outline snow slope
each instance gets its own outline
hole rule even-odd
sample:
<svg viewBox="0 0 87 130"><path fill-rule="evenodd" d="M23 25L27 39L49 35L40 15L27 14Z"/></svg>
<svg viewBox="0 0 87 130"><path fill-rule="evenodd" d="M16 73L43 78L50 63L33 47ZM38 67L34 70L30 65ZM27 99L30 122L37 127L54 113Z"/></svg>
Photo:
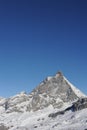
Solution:
<svg viewBox="0 0 87 130"><path fill-rule="evenodd" d="M56 110L52 110L52 109L50 106L48 109L44 109L43 111L41 110L36 112L32 112L16 113L15 112L13 113L6 114L5 112L3 115L0 115L0 123L5 123L3 124L9 127L9 130L83 130L87 129L87 109L84 109L80 111L74 112L69 111L67 112L63 115L59 115L55 118L51 118L47 116L52 112Z"/></svg>

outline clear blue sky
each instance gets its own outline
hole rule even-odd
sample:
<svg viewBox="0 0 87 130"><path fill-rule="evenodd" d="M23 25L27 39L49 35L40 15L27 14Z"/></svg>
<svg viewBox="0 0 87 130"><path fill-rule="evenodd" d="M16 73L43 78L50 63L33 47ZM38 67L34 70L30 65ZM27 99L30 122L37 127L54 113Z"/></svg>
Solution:
<svg viewBox="0 0 87 130"><path fill-rule="evenodd" d="M0 96L8 97L25 90L25 91L29 92L39 84L42 80L48 76L53 75L60 69L66 77L76 86L86 94L87 94L87 0L0 0Z"/></svg>

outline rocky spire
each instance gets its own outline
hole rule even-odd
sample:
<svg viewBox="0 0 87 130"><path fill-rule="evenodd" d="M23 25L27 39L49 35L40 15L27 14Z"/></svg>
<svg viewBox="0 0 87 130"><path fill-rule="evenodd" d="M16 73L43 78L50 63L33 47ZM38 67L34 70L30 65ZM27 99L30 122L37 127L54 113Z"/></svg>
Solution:
<svg viewBox="0 0 87 130"><path fill-rule="evenodd" d="M56 74L56 77L62 77L63 75L64 74L60 71L59 70Z"/></svg>

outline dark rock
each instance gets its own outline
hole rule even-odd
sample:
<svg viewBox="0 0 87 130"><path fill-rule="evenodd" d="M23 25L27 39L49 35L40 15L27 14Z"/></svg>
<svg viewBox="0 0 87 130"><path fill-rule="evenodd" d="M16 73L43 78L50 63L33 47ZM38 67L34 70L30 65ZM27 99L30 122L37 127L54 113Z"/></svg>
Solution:
<svg viewBox="0 0 87 130"><path fill-rule="evenodd" d="M79 99L77 102L73 103L72 107L74 112L75 111L81 110L87 108L87 98L81 98L83 99Z"/></svg>
<svg viewBox="0 0 87 130"><path fill-rule="evenodd" d="M8 130L8 128L2 124L0 126L0 130Z"/></svg>
<svg viewBox="0 0 87 130"><path fill-rule="evenodd" d="M37 128L37 126L34 126L34 128Z"/></svg>
<svg viewBox="0 0 87 130"><path fill-rule="evenodd" d="M66 112L71 110L73 112L87 108L87 98L84 98L80 99L74 103L69 107L62 111L57 111L59 112L49 114L48 117L50 117L54 118L59 115L62 115Z"/></svg>
<svg viewBox="0 0 87 130"><path fill-rule="evenodd" d="M54 118L59 115L62 115L66 112L64 111L60 111L58 112L49 114L48 117L50 117Z"/></svg>

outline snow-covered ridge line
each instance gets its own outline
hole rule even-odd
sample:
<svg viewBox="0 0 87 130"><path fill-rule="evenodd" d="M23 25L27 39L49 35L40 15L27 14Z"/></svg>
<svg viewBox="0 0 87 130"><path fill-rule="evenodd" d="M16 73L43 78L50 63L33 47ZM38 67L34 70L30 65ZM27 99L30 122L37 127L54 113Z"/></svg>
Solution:
<svg viewBox="0 0 87 130"><path fill-rule="evenodd" d="M72 89L79 98L87 97L84 93L83 93L77 88L73 85L72 86L72 82L71 84L63 75L64 78L71 87Z"/></svg>

